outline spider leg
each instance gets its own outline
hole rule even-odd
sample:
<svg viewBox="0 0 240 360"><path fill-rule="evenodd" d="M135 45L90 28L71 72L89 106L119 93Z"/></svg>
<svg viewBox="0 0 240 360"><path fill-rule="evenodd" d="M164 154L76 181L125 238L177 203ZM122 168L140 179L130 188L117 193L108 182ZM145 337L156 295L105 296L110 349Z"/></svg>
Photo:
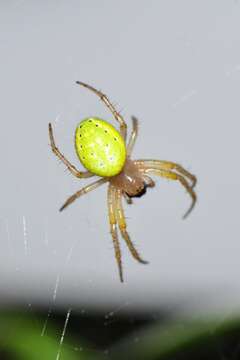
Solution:
<svg viewBox="0 0 240 360"><path fill-rule="evenodd" d="M144 180L144 181L148 187L154 187L155 186L155 182L151 179L152 178L146 175L142 175Z"/></svg>
<svg viewBox="0 0 240 360"><path fill-rule="evenodd" d="M148 262L142 259L137 251L134 246L126 229L126 224L124 212L123 210L121 198L122 194L121 190L117 190L116 193L117 209L116 207L118 225L122 236L124 239L133 257L139 262L145 264L149 263Z"/></svg>
<svg viewBox="0 0 240 360"><path fill-rule="evenodd" d="M145 173L149 173L155 175L156 175L169 179L174 180L178 180L183 186L191 197L192 199L192 203L190 207L184 215L183 218L184 219L188 216L193 209L195 205L197 198L195 193L193 189L189 184L185 178L181 175L174 172L160 169L147 168L143 168L139 170Z"/></svg>
<svg viewBox="0 0 240 360"><path fill-rule="evenodd" d="M132 116L132 120L133 126L132 130L127 147L127 155L130 157L131 154L138 134L138 119L136 117Z"/></svg>
<svg viewBox="0 0 240 360"><path fill-rule="evenodd" d="M82 86L88 89L96 94L104 103L108 108L113 115L116 120L120 125L120 132L125 141L126 138L127 129L127 125L125 122L123 118L120 114L115 108L106 95L104 94L100 91L89 85L85 83L80 81L76 81L77 84Z"/></svg>
<svg viewBox="0 0 240 360"><path fill-rule="evenodd" d="M123 192L123 195L125 199L128 204L132 204L133 203L132 199L127 193Z"/></svg>
<svg viewBox="0 0 240 360"><path fill-rule="evenodd" d="M106 178L102 178L84 187L75 193L67 199L67 200L60 209L60 212L72 203L78 198L82 195L83 195L95 189L101 185L108 181L108 179Z"/></svg>
<svg viewBox="0 0 240 360"><path fill-rule="evenodd" d="M122 281L123 283L123 275L122 266L121 255L121 251L118 238L117 229L116 207L115 196L115 188L111 185L109 183L108 190L108 211L110 227L110 230L112 237L115 253L115 255L117 262L119 273L121 283Z"/></svg>
<svg viewBox="0 0 240 360"><path fill-rule="evenodd" d="M56 145L55 142L51 123L49 123L49 135L51 148L53 152L67 167L71 174L78 178L88 178L93 176L95 175L88 171L86 171L82 172L77 170L75 166L70 163L59 150Z"/></svg>
<svg viewBox="0 0 240 360"><path fill-rule="evenodd" d="M193 188L195 187L197 182L197 178L192 174L185 169L180 165L176 163L167 161L159 160L136 160L135 163L140 166L142 167L146 167L155 169L159 169L168 171L169 170L175 170L179 173L184 176L192 182L191 188Z"/></svg>

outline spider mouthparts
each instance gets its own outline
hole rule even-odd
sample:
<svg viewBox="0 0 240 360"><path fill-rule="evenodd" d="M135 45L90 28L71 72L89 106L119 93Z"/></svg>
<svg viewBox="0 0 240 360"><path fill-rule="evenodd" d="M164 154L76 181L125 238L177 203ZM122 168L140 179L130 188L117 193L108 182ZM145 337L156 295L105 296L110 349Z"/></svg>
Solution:
<svg viewBox="0 0 240 360"><path fill-rule="evenodd" d="M144 187L136 194L135 195L131 195L127 193L127 195L131 198L136 197L140 197L146 193L148 185L147 187L147 184L144 184Z"/></svg>

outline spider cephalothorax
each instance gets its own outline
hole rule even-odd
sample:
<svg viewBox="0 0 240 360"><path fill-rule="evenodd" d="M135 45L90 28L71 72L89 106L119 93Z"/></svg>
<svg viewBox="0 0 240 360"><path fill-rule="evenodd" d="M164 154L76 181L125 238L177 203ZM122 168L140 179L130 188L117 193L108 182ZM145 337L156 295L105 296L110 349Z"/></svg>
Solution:
<svg viewBox="0 0 240 360"><path fill-rule="evenodd" d="M134 162L134 161L127 157L126 160L125 164L121 172L113 177L109 179L110 183L117 188L120 189L125 196L134 197L142 195L145 190L147 185L146 180L139 170L137 166Z"/></svg>
<svg viewBox="0 0 240 360"><path fill-rule="evenodd" d="M181 166L173 162L158 160L132 160L131 155L138 131L138 122L136 118L132 116L133 128L128 142L126 146L127 126L123 118L116 110L107 97L102 93L91 86L81 82L76 83L83 86L94 92L104 102L120 125L120 133L110 124L103 120L96 117L91 117L83 120L77 127L75 134L75 148L80 161L88 171L81 172L76 169L63 155L55 145L51 124L49 124L49 133L52 151L67 167L73 175L79 178L86 178L94 176L100 176L101 178L81 189L71 196L67 200L60 209L60 212L79 197L109 181L108 192L108 208L110 228L114 246L116 259L118 264L120 280L123 281L121 253L118 237L117 226L133 257L141 263L148 263L141 258L131 241L128 233L126 229L126 223L122 203L122 197L123 195L128 203L132 203L132 198L144 194L147 187L152 187L156 184L148 175L157 175L167 179L178 180L184 187L192 198L192 204L184 216L184 219L190 213L196 202L196 195L193 188L196 184L196 177L190 173Z"/></svg>

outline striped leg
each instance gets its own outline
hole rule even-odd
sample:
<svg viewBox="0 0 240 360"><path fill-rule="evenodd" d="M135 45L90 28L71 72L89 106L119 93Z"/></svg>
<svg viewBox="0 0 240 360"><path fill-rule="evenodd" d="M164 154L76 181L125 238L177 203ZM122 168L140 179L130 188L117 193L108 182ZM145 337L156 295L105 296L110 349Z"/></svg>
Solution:
<svg viewBox="0 0 240 360"><path fill-rule="evenodd" d="M92 183L81 189L67 199L67 200L60 209L60 212L72 203L78 198L83 195L95 189L101 185L108 181L108 179L104 178L102 178Z"/></svg>
<svg viewBox="0 0 240 360"><path fill-rule="evenodd" d="M89 85L83 82L77 81L76 82L76 83L88 89L93 92L101 99L111 112L118 123L119 123L120 127L120 132L124 139L125 140L126 139L127 127L127 126L123 118L113 105L109 100L107 96L100 91Z"/></svg>
<svg viewBox="0 0 240 360"><path fill-rule="evenodd" d="M110 231L112 236L113 243L115 252L115 256L117 261L120 279L121 282L123 282L123 275L122 266L121 255L121 251L118 238L117 229L117 225L116 210L115 212L116 206L116 199L115 195L116 191L114 187L110 184L109 183L108 190L108 211L110 227Z"/></svg>
<svg viewBox="0 0 240 360"><path fill-rule="evenodd" d="M126 225L125 217L122 205L121 196L122 196L121 191L122 190L117 190L116 196L117 198L117 210L116 208L117 214L117 220L118 224L121 234L125 241L133 257L139 262L145 264L147 264L147 262L142 259L138 252L135 248L126 229L127 226Z"/></svg>
<svg viewBox="0 0 240 360"><path fill-rule="evenodd" d="M68 169L72 174L73 175L78 178L86 178L94 176L95 175L88 171L82 172L77 170L75 166L70 163L59 150L56 145L55 142L51 123L49 123L49 135L51 147L54 154L66 165Z"/></svg>

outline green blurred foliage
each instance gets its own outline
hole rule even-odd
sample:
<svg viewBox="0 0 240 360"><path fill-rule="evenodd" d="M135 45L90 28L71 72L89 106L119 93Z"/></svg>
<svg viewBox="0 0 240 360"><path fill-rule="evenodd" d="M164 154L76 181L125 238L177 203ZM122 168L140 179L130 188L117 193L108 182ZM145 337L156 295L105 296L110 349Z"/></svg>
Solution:
<svg viewBox="0 0 240 360"><path fill-rule="evenodd" d="M219 347L228 339L233 339L233 335L237 335L239 345L240 343L240 337L238 336L240 328L240 318L223 320L217 319L194 320L190 321L183 320L183 319L162 324L156 323L152 325L148 325L130 335L114 344L109 347L106 354L102 349L97 350L96 344L90 344L86 340L77 338L67 331L61 345L60 342L62 331L53 322L48 319L47 330L42 334L43 325L45 320L38 315L31 315L18 312L12 312L2 311L0 314L0 359L35 360L45 359L68 360L95 360L110 359L114 360L127 359L139 360L206 359L239 359L239 351L234 348L229 357L225 357L221 351L218 353Z"/></svg>

